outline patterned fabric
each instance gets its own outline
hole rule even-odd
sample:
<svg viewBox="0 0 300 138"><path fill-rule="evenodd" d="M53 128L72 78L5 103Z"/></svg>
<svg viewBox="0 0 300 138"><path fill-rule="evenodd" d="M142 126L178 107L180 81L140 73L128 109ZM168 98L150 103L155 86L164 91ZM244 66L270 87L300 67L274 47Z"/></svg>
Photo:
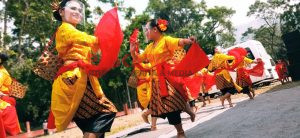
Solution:
<svg viewBox="0 0 300 138"><path fill-rule="evenodd" d="M159 83L158 81L152 81L152 95L150 103L150 108L152 111L152 115L155 116L159 116L168 113L177 111L181 111L185 109L186 102L185 101L182 97L178 91L176 91L174 87L170 85L170 84L167 80L167 85L169 96L163 98L160 96Z"/></svg>
<svg viewBox="0 0 300 138"><path fill-rule="evenodd" d="M94 93L90 83L88 83L87 88L81 101L75 115L75 119L77 117L81 119L86 119L91 118L91 117L100 113L104 113L117 112L117 110L113 104L113 103L108 100L105 96L103 97L99 100Z"/></svg>
<svg viewBox="0 0 300 138"><path fill-rule="evenodd" d="M228 82L224 77L223 75L216 75L216 83L217 89L221 90L222 89L234 87L234 84L232 82Z"/></svg>
<svg viewBox="0 0 300 138"><path fill-rule="evenodd" d="M49 80L53 80L55 78L56 74L59 69L63 64L63 63L62 59L61 59L51 51L47 49L46 49L39 58L36 64L33 69L34 73L43 78L44 79Z"/></svg>
<svg viewBox="0 0 300 138"><path fill-rule="evenodd" d="M237 74L236 81L237 85L239 85L240 87L244 87L251 86L252 84L252 80L251 82L250 75L246 72L245 68L251 64L252 62L253 64L253 60L250 59L246 57L245 56L243 60L237 67L237 72L236 70Z"/></svg>
<svg viewBox="0 0 300 138"><path fill-rule="evenodd" d="M186 53L187 52L183 49L178 49L174 51L173 59L175 62L179 62L185 57Z"/></svg>
<svg viewBox="0 0 300 138"><path fill-rule="evenodd" d="M108 100L105 96L99 99L95 94L93 91L91 84L88 81L87 86L87 87L76 112L73 119L78 127L84 132L97 133L102 133L109 132L111 128L113 122L116 115L117 110L113 103Z"/></svg>
<svg viewBox="0 0 300 138"><path fill-rule="evenodd" d="M17 98L21 98L20 99L24 98L25 94L26 94L27 86L22 85L22 84L15 80L13 80L10 88L10 94L8 95L13 96Z"/></svg>
<svg viewBox="0 0 300 138"><path fill-rule="evenodd" d="M245 71L238 69L237 72L237 77L236 81L237 85L241 86L239 87L244 87L251 86L252 84L249 74L248 75Z"/></svg>

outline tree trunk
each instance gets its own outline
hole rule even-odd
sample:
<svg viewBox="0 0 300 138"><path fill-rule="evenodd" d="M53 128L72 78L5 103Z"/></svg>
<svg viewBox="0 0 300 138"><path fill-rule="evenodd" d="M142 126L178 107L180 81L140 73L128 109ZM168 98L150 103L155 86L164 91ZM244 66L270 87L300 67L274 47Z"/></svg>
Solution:
<svg viewBox="0 0 300 138"><path fill-rule="evenodd" d="M7 12L7 1L5 0L3 0L4 8L4 16L3 21L4 19L4 23L3 30L4 28L3 32L2 41L3 39L2 43L3 42L2 44L4 49L7 50L8 49L6 45L5 41L4 41L7 34L7 23L8 19Z"/></svg>
<svg viewBox="0 0 300 138"><path fill-rule="evenodd" d="M20 30L18 38L18 50L19 54L20 54L18 58L19 60L20 61L21 61L24 54L22 50L22 43L23 39L22 38L23 34L26 21L28 13L29 4L27 0L24 0L25 6L25 11L23 16L22 19Z"/></svg>

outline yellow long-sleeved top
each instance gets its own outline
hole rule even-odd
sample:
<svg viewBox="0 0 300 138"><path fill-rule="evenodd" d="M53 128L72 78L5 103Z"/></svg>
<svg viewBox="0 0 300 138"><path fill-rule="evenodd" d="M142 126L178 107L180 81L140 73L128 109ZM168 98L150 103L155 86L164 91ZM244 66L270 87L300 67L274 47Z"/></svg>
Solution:
<svg viewBox="0 0 300 138"><path fill-rule="evenodd" d="M150 63L152 67L156 66L156 65L161 63L172 59L174 54L175 50L180 48L179 45L179 38L175 38L168 36L162 36L158 41L156 45L153 44L155 43L150 43L146 48L143 54L139 55L139 59L143 60L143 61L147 59Z"/></svg>
<svg viewBox="0 0 300 138"><path fill-rule="evenodd" d="M225 79L229 82L231 81L231 77L228 70L227 70L223 68L227 68L231 66L232 65L228 63L229 60L233 60L236 59L232 56L229 56L225 54L216 53L212 59L208 67L208 70L211 71L218 69L223 69L222 71L215 75L223 75Z"/></svg>
<svg viewBox="0 0 300 138"><path fill-rule="evenodd" d="M61 26L58 29L56 35L56 48L60 57L65 61L66 60L82 60L90 62L91 49L93 52L97 52L97 50L98 50L96 46L97 44L97 40L95 36L92 36L78 30L72 25L68 23L64 22L63 22Z"/></svg>
<svg viewBox="0 0 300 138"><path fill-rule="evenodd" d="M87 82L89 80L95 94L100 99L104 94L98 81L97 77L88 75L80 68L74 68L76 69L65 72L54 80L52 91L51 109L55 118L55 124L58 131L64 130L68 125L72 119L78 107L82 97L86 88ZM82 60L86 62L90 62L90 57L92 50L95 52L97 51L96 44L97 46L97 39L93 36L87 34L78 30L73 26L69 23L63 22L56 32L56 48L60 56L64 61L69 60ZM63 80L67 78L78 78L73 85L67 85Z"/></svg>
<svg viewBox="0 0 300 138"><path fill-rule="evenodd" d="M153 42L148 45L147 46L145 49L144 53L143 53L137 57L142 61L144 61L148 60L151 65L151 69L152 68L154 72L152 72L151 77L157 80L157 73L155 67L157 65L164 62L172 60L175 50L181 49L183 48L179 46L179 38L175 38L168 36L160 36L162 37L158 40L156 45L155 46Z"/></svg>
<svg viewBox="0 0 300 138"><path fill-rule="evenodd" d="M5 94L9 94L9 88L12 82L12 79L6 69L2 66L0 66L0 91Z"/></svg>

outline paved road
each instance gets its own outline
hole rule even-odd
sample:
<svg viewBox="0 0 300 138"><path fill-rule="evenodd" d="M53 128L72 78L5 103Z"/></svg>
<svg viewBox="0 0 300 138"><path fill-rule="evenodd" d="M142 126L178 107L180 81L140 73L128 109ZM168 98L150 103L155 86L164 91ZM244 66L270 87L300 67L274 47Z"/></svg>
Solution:
<svg viewBox="0 0 300 138"><path fill-rule="evenodd" d="M296 138L300 138L300 87L293 87L295 88L261 94L254 99L256 100L248 100L248 98L236 99L232 102L236 103L233 108L220 109L220 103L215 103L203 108L198 111L196 120L193 124L190 120L188 115L184 113L182 114L183 120L183 126L186 132L187 138L241 138L285 138L289 137ZM167 120L160 119L158 122L158 131L150 131L150 125L144 124L123 132L110 136L112 138L118 137L141 138L167 138L176 136L176 131L173 126L168 125Z"/></svg>
<svg viewBox="0 0 300 138"><path fill-rule="evenodd" d="M111 138L122 137L135 138L155 138L159 137L163 138L167 137L171 137L176 134L175 129L173 126L169 125L167 120L159 119L158 120L157 126L158 130L154 131L150 131L150 125L144 124L130 129L108 137ZM219 114L229 109L230 108L223 109L222 110L219 102L208 105L207 107L201 108L197 111L196 121L192 123L189 116L185 113L181 114L183 126L184 129L187 130L197 125L198 124L210 119ZM240 99L234 100L234 102L239 102L243 100L245 100L245 98Z"/></svg>
<svg viewBox="0 0 300 138"><path fill-rule="evenodd" d="M239 103L233 108L206 122L199 124L195 127L191 129L186 132L188 138L197 138L201 137L206 138L241 138L239 137L246 138L300 138L300 87L296 87L294 88L262 94L253 101L246 100L246 101Z"/></svg>

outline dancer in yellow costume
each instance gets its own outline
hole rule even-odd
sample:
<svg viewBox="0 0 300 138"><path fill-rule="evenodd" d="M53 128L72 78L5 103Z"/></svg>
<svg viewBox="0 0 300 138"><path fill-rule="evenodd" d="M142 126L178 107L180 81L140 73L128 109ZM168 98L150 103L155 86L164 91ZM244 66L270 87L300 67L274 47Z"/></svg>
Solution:
<svg viewBox="0 0 300 138"><path fill-rule="evenodd" d="M18 118L17 113L15 106L16 106L16 101L14 97L9 96L10 92L10 87L12 82L12 78L10 76L8 72L3 65L8 59L7 55L1 53L0 56L0 137L6 137L6 133L7 134L14 136L15 136L22 132L21 131Z"/></svg>
<svg viewBox="0 0 300 138"><path fill-rule="evenodd" d="M75 69L63 72L54 80L52 92L51 107L55 120L55 124L58 131L65 130L71 121L74 120L77 125L82 131L85 137L104 137L104 133L110 131L111 126L115 117L117 111L115 107L105 96L98 81L97 77L87 74L82 68L76 67ZM63 22L56 32L56 47L58 54L64 61L64 67L75 63L80 60L86 63L91 63L91 52L98 52L97 46L97 41L96 37L87 34L76 29L76 25L81 21L83 9L81 2L74 0L63 0L60 4L58 9L54 12L54 17L58 20Z"/></svg>
<svg viewBox="0 0 300 138"><path fill-rule="evenodd" d="M168 96L164 97L161 96L161 91L159 82L158 77L159 79L158 71L157 67L158 67L162 64L171 60L173 56L175 50L182 47L187 44L192 44L194 39L185 39L175 38L163 35L163 34L167 29L167 21L159 19L160 20L152 20L147 23L146 28L146 33L148 40L154 41L148 45L145 50L143 54L138 54L135 49L137 47L135 43L131 43L131 54L135 62L141 63L147 61L149 61L151 65L150 78L151 78L150 82L151 88L151 98L149 107L152 111L151 115L157 117L168 118L169 124L174 125L177 131L177 137L185 137L184 131L182 127L181 121L180 112L186 109L187 105L185 100L179 92L166 80L167 90ZM196 115L190 110L191 119L194 120Z"/></svg>
<svg viewBox="0 0 300 138"><path fill-rule="evenodd" d="M209 63L208 70L211 71L215 71L216 81L217 90L218 89L221 91L223 96L221 98L220 97L222 106L225 107L224 104L225 99L227 99L228 103L229 103L230 107L233 107L231 100L231 95L235 93L236 91L240 91L242 88L237 85L233 80L230 75L229 71L227 70L233 63L235 59L235 57L234 56L230 56L221 53L222 49L221 47L217 47L216 49L215 47L215 53L212 59L210 65ZM229 61L232 61L230 64ZM217 73L216 71L217 69Z"/></svg>
<svg viewBox="0 0 300 138"><path fill-rule="evenodd" d="M236 71L237 73L236 82L239 86L243 88L244 89L240 92L244 92L243 93L248 95L250 99L253 99L255 95L255 93L253 89L252 88L252 82L250 76L246 71L247 66L249 66L254 63L258 63L257 62L250 59L246 57L244 57L243 61L237 66Z"/></svg>

